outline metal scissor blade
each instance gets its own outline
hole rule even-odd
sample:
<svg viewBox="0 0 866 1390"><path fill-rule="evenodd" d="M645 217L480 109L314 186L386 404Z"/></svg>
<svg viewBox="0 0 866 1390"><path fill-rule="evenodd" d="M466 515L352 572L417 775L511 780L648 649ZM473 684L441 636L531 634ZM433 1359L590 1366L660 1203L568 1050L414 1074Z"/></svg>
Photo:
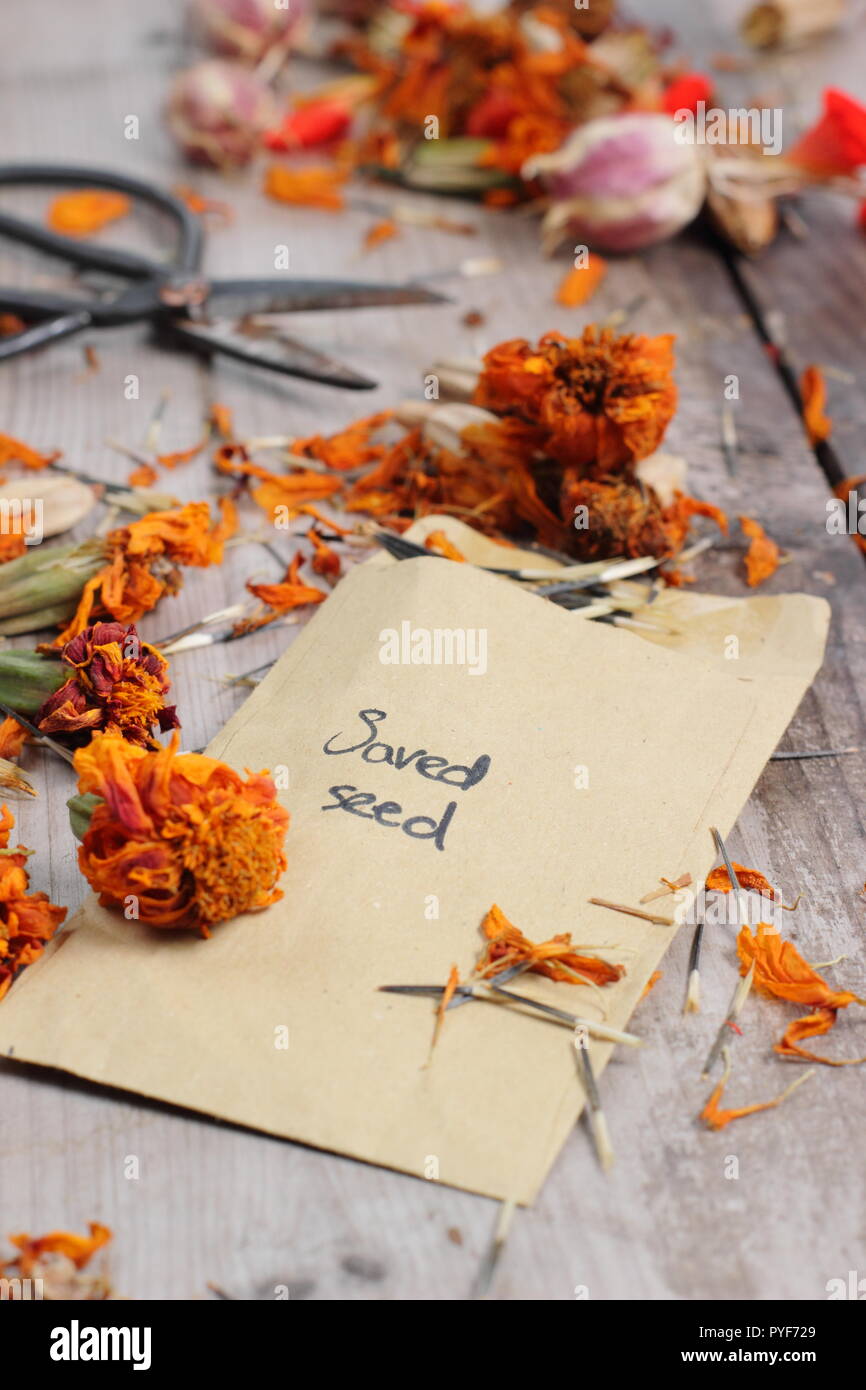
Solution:
<svg viewBox="0 0 866 1390"><path fill-rule="evenodd" d="M394 285L333 280L295 279L238 279L216 281L209 284L206 302L224 317L380 306L395 306L446 303L450 302L445 296L417 284Z"/></svg>
<svg viewBox="0 0 866 1390"><path fill-rule="evenodd" d="M391 985L379 987L379 991L404 995L408 995L440 999L444 992L444 987L440 985L433 986L421 985ZM454 994L448 1006L449 1009L466 1003L478 997L474 994L472 987L460 985L456 987Z"/></svg>
<svg viewBox="0 0 866 1390"><path fill-rule="evenodd" d="M220 318L208 321L172 317L167 320L172 332L201 349L220 352L255 365L300 378L347 389L372 389L379 383L356 372L334 359L307 347L282 332L279 328L256 321L239 321Z"/></svg>
<svg viewBox="0 0 866 1390"><path fill-rule="evenodd" d="M458 985L453 991L453 995L447 1007L451 1009L475 999L485 999L484 995L475 994L476 987L493 984L492 980L486 980L482 978L470 983ZM441 998L445 990L445 986L411 985L380 986L380 992L387 992L437 998ZM502 971L495 979L499 981L509 981L526 970L527 962L521 962Z"/></svg>
<svg viewBox="0 0 866 1390"><path fill-rule="evenodd" d="M75 313L71 313L48 319L32 324L19 332L0 339L0 360L17 356L74 334L90 326L92 322L91 314L86 310Z"/></svg>

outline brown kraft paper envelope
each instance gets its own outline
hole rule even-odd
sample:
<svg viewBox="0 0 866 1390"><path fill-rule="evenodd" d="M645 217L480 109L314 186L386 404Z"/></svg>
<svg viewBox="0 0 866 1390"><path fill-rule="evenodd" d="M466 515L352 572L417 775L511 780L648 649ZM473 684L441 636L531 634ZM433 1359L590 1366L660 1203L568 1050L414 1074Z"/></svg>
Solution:
<svg viewBox="0 0 866 1390"><path fill-rule="evenodd" d="M591 895L634 904L660 880L689 870L698 882L715 860L708 825L729 830L821 663L828 621L827 603L804 594L739 601L675 595L668 610L682 620L681 635L644 640L634 632L590 622L469 565L422 559L364 564L350 573L207 750L239 769L287 769L288 787L278 793L292 815L282 901L263 912L219 925L210 940L148 929L88 900L72 923L0 1004L0 1052L277 1135L499 1198L531 1203L583 1106L569 1027L481 1002L449 1011L431 1061L434 1002L377 992L386 983L443 983L453 962L465 978L480 948L479 924L494 901L534 941L563 932L625 964L628 973L602 995L608 1023L623 1028L674 932L588 904ZM380 655L425 654L423 630L456 630L464 632L475 664L384 664ZM529 976L519 986L584 1016L601 1017L598 993ZM518 552L494 546L482 559L513 565ZM593 1041L591 1058L600 1073L612 1046ZM350 803L336 785L374 794L375 801ZM729 636L740 637L740 659L724 659ZM486 633L485 662L470 634ZM450 534L467 545L465 528L451 525ZM417 749L432 755L419 773Z"/></svg>

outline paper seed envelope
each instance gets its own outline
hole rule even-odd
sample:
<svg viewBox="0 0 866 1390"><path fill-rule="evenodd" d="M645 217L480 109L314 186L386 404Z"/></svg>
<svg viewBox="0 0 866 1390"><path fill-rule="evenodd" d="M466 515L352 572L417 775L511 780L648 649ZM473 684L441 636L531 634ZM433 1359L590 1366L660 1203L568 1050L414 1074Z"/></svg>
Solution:
<svg viewBox="0 0 866 1390"><path fill-rule="evenodd" d="M562 932L626 965L626 976L602 993L527 976L519 988L623 1028L673 931L589 905L591 895L634 904L664 876L703 875L714 860L709 824L729 830L821 662L829 613L825 601L801 595L747 600L677 599L684 635L656 640L582 619L471 565L422 559L360 565L335 592L209 748L238 769L285 769L289 785L279 793L292 815L283 900L266 911L218 926L210 940L148 929L88 902L39 963L25 972L0 1007L0 1052L275 1134L496 1197L532 1201L583 1104L569 1027L477 1001L448 1012L432 1061L433 1002L377 992L386 983L444 983L452 962L466 975L480 948L480 920L494 901L534 941ZM601 1071L611 1047L593 1043L593 1065ZM518 552L493 547L508 564Z"/></svg>

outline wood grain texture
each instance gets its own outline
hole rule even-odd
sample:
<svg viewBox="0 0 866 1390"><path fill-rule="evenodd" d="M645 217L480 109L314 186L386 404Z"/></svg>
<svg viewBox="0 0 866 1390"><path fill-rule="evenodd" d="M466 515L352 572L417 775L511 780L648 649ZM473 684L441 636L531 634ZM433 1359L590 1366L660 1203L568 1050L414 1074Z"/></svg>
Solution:
<svg viewBox="0 0 866 1390"><path fill-rule="evenodd" d="M768 586L771 592L803 589L829 597L835 614L825 668L787 734L793 749L866 744L864 573L854 546L825 532L826 482L726 270L696 235L615 264L589 310L558 311L552 295L566 264L541 262L532 221L453 203L452 214L478 226L473 238L417 229L361 258L361 236L396 195L384 189L356 188L344 215L296 211L266 202L252 174L231 183L195 175L196 186L235 207L235 224L208 235L207 268L217 273L270 275L276 245L289 245L292 272L394 278L439 275L468 255L498 255L506 268L498 277L433 280L455 297L449 307L307 316L291 322L299 337L376 375L383 385L364 398L157 349L139 327L94 336L102 370L84 378L80 342L71 341L0 371L0 428L42 446L61 445L70 463L102 477L126 477L129 465L104 444L109 436L138 444L161 391L172 389L163 442L180 449L195 439L208 400L230 404L242 434L300 434L337 427L362 412L416 393L424 367L437 355L473 354L506 337L574 327L635 302L630 329L677 333L681 405L667 444L688 457L695 493L761 519L791 557ZM205 1298L210 1280L238 1299L269 1299L284 1284L294 1299L465 1299L497 1218L494 1203L11 1063L0 1064L0 1233L107 1221L117 1232L112 1264L119 1289L135 1298ZM495 1287L498 1298L569 1300L584 1285L592 1299L823 1298L827 1280L863 1268L862 1079L855 1069L823 1070L786 1108L712 1136L694 1121L709 1089L697 1073L727 1003L734 974L732 937L708 940L704 968L705 1012L687 1021L680 1015L689 941L681 932L634 1023L652 1044L637 1056L616 1056L605 1074L603 1092L619 1161L608 1179L600 1175L583 1125L568 1142L535 1209L516 1218ZM172 183L189 180L159 119L168 73L190 53L176 2L4 5L0 118L6 158L89 161ZM845 760L769 764L730 841L736 859L762 867L790 901L800 889L806 895L790 929L809 960L850 955L832 977L866 994L860 888L866 873L862 755ZM279 653L288 635L272 632L174 660L174 682L188 747L206 743L236 707L240 696L219 684L220 674L249 669ZM758 272L769 299L789 313L807 283L813 328L841 366L855 350L853 307L839 338L827 318L834 246L848 246L845 220L828 207L818 260L791 243L769 253ZM72 906L83 896L64 804L71 782L62 768L31 756L41 799L16 805L36 884ZM236 548L219 572L189 573L183 591L140 624L144 637L157 637L236 597L243 579L278 573L270 552L253 542ZM790 1012L780 1005L751 1001L737 1043L732 1105L774 1095L795 1073L770 1052ZM731 47L727 8L660 2L651 18L678 22L692 46ZM742 543L734 537L696 565L697 587L742 595ZM738 472L728 476L719 446L724 377L740 376ZM211 494L216 480L203 459L167 477L184 499ZM852 1015L826 1045L836 1055L862 1054L864 1029ZM3 277L33 275L34 262L16 255L2 263ZM139 401L126 401L122 383L130 372L142 381ZM124 141L123 119L140 116L141 141ZM480 330L462 326L467 308L486 315ZM739 1161L739 1180L725 1179L727 1156ZM139 1158L139 1179L123 1176L130 1155Z"/></svg>

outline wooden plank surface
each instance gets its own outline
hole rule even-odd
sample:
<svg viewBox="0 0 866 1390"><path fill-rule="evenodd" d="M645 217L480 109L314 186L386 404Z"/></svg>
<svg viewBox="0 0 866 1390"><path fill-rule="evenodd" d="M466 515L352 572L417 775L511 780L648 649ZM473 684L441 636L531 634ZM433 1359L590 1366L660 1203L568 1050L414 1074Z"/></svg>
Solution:
<svg viewBox="0 0 866 1390"><path fill-rule="evenodd" d="M447 307L307 316L291 322L299 337L374 374L383 384L364 398L156 349L138 327L98 335L101 372L83 377L80 342L4 366L0 379L0 428L38 445L62 446L71 465L105 477L125 477L129 466L104 444L108 436L138 444L162 390L171 389L164 444L181 449L195 438L208 399L230 404L242 434L302 433L335 428L361 412L417 393L424 367L435 355L476 353L505 337L571 328L639 301L627 326L642 332L677 332L681 404L667 443L689 459L693 491L737 512L757 515L790 555L767 591L806 589L832 601L834 619L826 666L786 737L793 749L866 744L864 573L855 547L824 529L827 484L725 268L695 235L614 265L591 311L559 311L552 292L566 265L541 261L531 220L453 204L450 210L479 229L471 239L418 229L361 259L360 239L391 192L358 187L343 215L290 210L265 202L253 174L229 183L196 175L196 186L233 204L235 224L209 234L206 265L216 273L270 275L276 245L289 245L292 274L439 276L468 255L499 255L506 270L484 279L435 278L456 301ZM292 1298L457 1299L466 1297L497 1217L491 1202L14 1064L0 1064L0 1233L106 1221L117 1231L113 1267L119 1289L135 1298L203 1298L212 1280L234 1297L269 1299L285 1284ZM856 1069L824 1070L788 1108L711 1136L694 1123L708 1088L698 1078L700 1060L727 1002L734 970L731 940L706 954L704 1014L686 1023L680 1012L689 940L682 932L668 955L663 978L637 1016L650 1045L639 1057L615 1057L605 1075L605 1099L619 1159L611 1177L601 1177L583 1126L571 1137L536 1207L516 1220L496 1284L498 1298L571 1299L585 1285L591 1298L823 1298L826 1281L863 1266L863 1212L857 1149L863 1123L862 1083ZM160 124L167 74L190 53L174 2L129 6L95 0L72 7L50 0L40 7L6 9L0 113L6 158L87 161L171 183L189 180ZM850 954L835 976L865 994L861 900L866 852L862 807L863 757L769 765L731 840L736 859L763 867L787 898L806 893L791 930L810 960ZM285 631L175 659L173 673L187 747L208 741L241 697L219 683L220 674L252 668L283 649ZM73 907L83 894L63 805L71 784L63 769L30 755L42 792L38 803L16 803L23 841L35 848L34 882ZM149 639L236 597L244 578L277 575L270 552L254 542L236 548L222 570L188 575L183 592L140 624ZM794 1074L769 1051L781 1031L781 1008L754 1001L739 1045L732 1104L775 1093ZM845 225L830 221L819 268L784 245L785 268L765 280L786 307L807 278L813 295ZM717 547L695 567L698 588L743 595L741 542ZM727 475L719 446L724 377L740 377L737 422L742 451L736 476ZM692 38L726 47L724 16L709 23L707 7L659 3L658 20L680 19ZM209 495L215 479L203 459L169 477L184 499ZM863 1029L852 1016L827 1045L837 1056L863 1053ZM25 280L34 263L17 255L2 271ZM140 118L141 140L124 141L123 120L130 113ZM140 400L125 400L123 382L130 372L141 378ZM462 326L470 307L486 315L480 330ZM131 1155L139 1158L139 1179L123 1176ZM724 1176L730 1155L739 1161L739 1179ZM827 337L842 364L849 346Z"/></svg>

